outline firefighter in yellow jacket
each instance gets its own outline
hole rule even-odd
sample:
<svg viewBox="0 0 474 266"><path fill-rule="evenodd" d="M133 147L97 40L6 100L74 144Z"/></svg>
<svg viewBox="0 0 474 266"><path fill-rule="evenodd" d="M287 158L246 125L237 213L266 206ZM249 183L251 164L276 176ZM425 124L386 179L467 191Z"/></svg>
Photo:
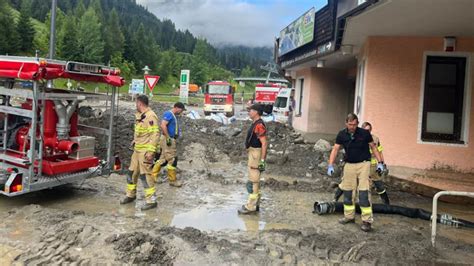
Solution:
<svg viewBox="0 0 474 266"><path fill-rule="evenodd" d="M387 176L388 169L386 166L384 167L385 171L383 172L377 172L377 160L374 155L371 150L371 166L370 173L369 178L370 176L370 181L374 186L377 193L380 197L383 203L390 206L390 202L382 177ZM383 148L380 142L380 140L376 135L372 134L372 125L368 122L363 122L362 127L370 132L378 150L380 154L382 162L385 162L383 154Z"/></svg>
<svg viewBox="0 0 474 266"><path fill-rule="evenodd" d="M159 140L159 134L158 117L149 107L148 97L144 95L139 95L136 100L137 113L135 114L134 145L134 151L131 160L131 162L127 176L127 188L126 197L119 203L124 204L133 202L136 198L136 194L138 179L139 177L144 185L145 199L146 203L142 208L143 211L157 207L156 196L155 180L152 175L153 161L158 148Z"/></svg>

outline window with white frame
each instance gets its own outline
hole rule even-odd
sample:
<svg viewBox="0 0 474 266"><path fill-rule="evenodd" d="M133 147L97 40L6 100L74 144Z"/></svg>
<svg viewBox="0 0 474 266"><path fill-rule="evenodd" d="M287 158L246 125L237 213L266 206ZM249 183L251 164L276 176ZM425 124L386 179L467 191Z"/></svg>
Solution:
<svg viewBox="0 0 474 266"><path fill-rule="evenodd" d="M464 107L465 103L466 65L467 61L466 57L444 56L427 56L426 61L426 67L424 85L421 133L421 140L431 142L458 143L460 144L464 143L463 134L463 121L465 120Z"/></svg>

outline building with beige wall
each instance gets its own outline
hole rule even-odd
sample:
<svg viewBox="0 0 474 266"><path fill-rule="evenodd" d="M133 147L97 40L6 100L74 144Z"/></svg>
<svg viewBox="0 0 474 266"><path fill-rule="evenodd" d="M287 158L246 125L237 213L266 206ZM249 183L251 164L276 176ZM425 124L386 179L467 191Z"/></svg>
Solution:
<svg viewBox="0 0 474 266"><path fill-rule="evenodd" d="M374 133L379 136L385 149L384 153L390 165L410 168L425 169L436 167L445 167L464 172L474 172L474 111L472 90L474 79L474 0L414 0L344 1L328 1L334 15L334 32L331 50L298 62L287 56L277 57L282 68L294 81L297 105L302 107L299 116L294 119L296 129L309 133L334 134L343 127L345 114L352 111L358 114L361 121L370 121L374 127ZM303 98L297 97L302 82ZM315 24L315 33L319 28Z"/></svg>

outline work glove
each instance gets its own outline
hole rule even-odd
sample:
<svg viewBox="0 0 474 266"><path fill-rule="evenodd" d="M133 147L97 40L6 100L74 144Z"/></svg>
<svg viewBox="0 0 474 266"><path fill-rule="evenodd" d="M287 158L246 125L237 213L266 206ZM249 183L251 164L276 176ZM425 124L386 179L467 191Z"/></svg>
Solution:
<svg viewBox="0 0 474 266"><path fill-rule="evenodd" d="M155 154L156 153L148 152L145 154L145 159L149 162L153 162L153 161Z"/></svg>
<svg viewBox="0 0 474 266"><path fill-rule="evenodd" d="M383 176L382 175L385 169L385 166L383 162L379 162L377 165L377 169L376 172L377 172L379 176Z"/></svg>
<svg viewBox="0 0 474 266"><path fill-rule="evenodd" d="M332 176L334 172L334 168L333 165L328 165L327 175L330 176Z"/></svg>
<svg viewBox="0 0 474 266"><path fill-rule="evenodd" d="M265 160L262 159L258 165L258 170L262 172L265 171L266 167L266 163Z"/></svg>
<svg viewBox="0 0 474 266"><path fill-rule="evenodd" d="M172 141L170 137L169 136L166 140L166 142L167 146L171 146L172 145Z"/></svg>

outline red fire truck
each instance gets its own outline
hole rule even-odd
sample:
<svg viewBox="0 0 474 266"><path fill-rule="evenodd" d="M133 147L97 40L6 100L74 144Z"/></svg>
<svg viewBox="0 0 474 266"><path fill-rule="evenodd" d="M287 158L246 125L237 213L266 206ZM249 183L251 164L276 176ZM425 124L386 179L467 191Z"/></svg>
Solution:
<svg viewBox="0 0 474 266"><path fill-rule="evenodd" d="M205 88L204 109L204 113L206 116L212 113L225 113L229 117L234 116L234 99L235 87L228 82L224 81L211 81L206 84Z"/></svg>
<svg viewBox="0 0 474 266"><path fill-rule="evenodd" d="M116 167L113 152L112 138L113 134L114 116L110 115L107 128L92 127L79 124L78 111L83 102L93 99L105 101L110 114L116 114L116 88L124 85L124 79L120 77L118 69L100 65L44 59L33 57L0 56L0 119L3 124L0 131L0 194L8 196L14 196L71 183L80 182L88 178L110 173ZM112 87L111 94L106 95L58 89L53 87L46 81L61 78L79 81L104 83ZM94 151L96 140L94 136L104 135L107 140L107 154L103 156L97 156ZM30 82L31 88L19 88L18 84L25 81Z"/></svg>
<svg viewBox="0 0 474 266"><path fill-rule="evenodd" d="M277 96L279 92L282 88L286 88L286 86L278 83L261 83L256 85L255 90L255 96L254 103L258 103L264 106L264 112L269 114L272 113L274 103L275 103Z"/></svg>

